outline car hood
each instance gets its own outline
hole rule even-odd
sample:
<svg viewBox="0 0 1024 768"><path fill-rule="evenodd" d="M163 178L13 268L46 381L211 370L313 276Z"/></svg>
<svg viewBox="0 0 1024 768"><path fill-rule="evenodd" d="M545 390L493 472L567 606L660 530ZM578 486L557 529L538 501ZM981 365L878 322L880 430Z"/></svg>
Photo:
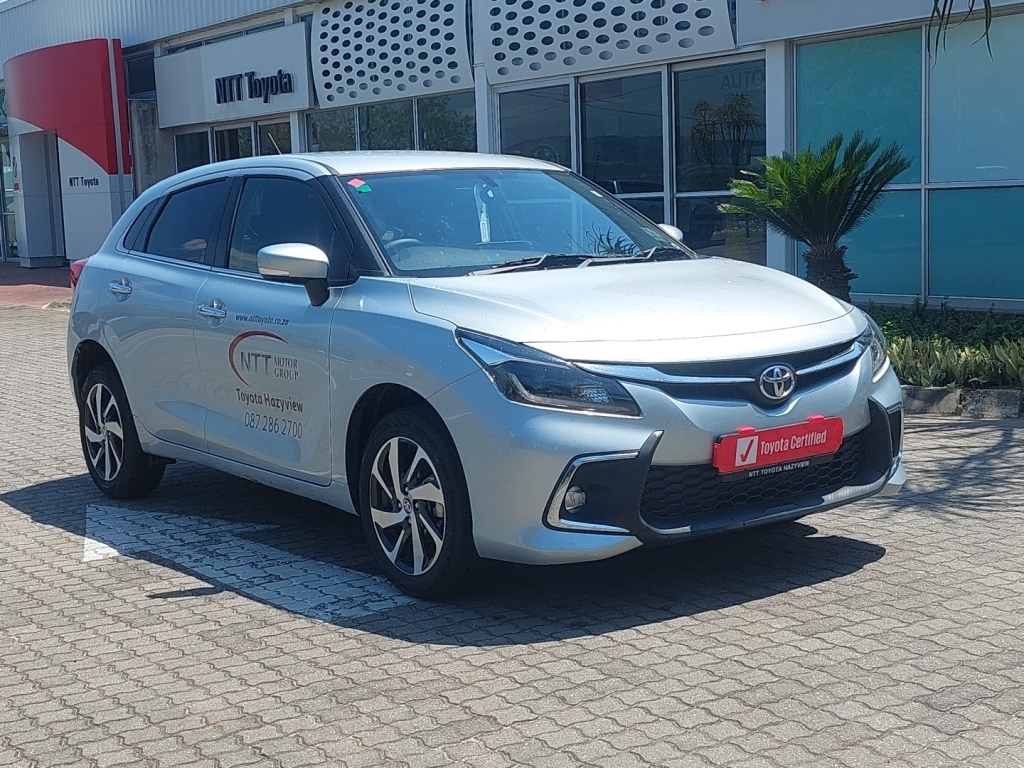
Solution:
<svg viewBox="0 0 1024 768"><path fill-rule="evenodd" d="M460 327L523 343L570 360L613 362L682 362L694 360L723 360L811 349L849 340L864 330L865 321L854 309L800 279L773 269L718 258L435 278L410 279L411 300L417 312L451 322Z"/></svg>

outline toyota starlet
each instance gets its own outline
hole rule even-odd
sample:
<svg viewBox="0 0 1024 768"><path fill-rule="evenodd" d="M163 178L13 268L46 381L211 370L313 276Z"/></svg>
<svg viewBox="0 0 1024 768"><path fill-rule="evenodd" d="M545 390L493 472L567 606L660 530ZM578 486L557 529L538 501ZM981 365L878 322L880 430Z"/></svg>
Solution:
<svg viewBox="0 0 1024 768"><path fill-rule="evenodd" d="M556 165L516 157L415 152L268 156L210 165L178 175L141 193L80 274L69 322L68 357L86 464L97 487L115 499L141 498L156 489L169 462L190 460L358 514L382 572L410 594L437 599L465 588L484 559L540 564L587 562L650 546L788 520L901 488L902 396L880 330L865 313L790 275L760 266L693 254L673 227L654 225L595 185Z"/></svg>

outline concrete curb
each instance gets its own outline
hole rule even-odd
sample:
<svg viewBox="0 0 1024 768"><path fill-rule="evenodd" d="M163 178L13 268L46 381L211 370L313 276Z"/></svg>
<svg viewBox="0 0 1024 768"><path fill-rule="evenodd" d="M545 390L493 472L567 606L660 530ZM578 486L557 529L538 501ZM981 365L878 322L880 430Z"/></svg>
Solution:
<svg viewBox="0 0 1024 768"><path fill-rule="evenodd" d="M1016 419L1024 415L1024 391L1013 389L984 389L976 390L927 387L903 386L903 399L906 413L948 416L957 416L974 419Z"/></svg>

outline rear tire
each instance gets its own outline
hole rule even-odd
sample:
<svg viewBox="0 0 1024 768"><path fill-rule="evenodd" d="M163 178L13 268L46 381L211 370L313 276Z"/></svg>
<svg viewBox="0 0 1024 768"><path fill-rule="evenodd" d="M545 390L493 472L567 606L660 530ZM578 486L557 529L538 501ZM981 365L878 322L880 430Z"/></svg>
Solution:
<svg viewBox="0 0 1024 768"><path fill-rule="evenodd" d="M98 488L109 497L121 500L142 498L150 494L160 483L166 467L163 462L145 453L140 444L129 402L118 374L110 363L102 363L89 371L82 388L79 407L80 435L85 461L91 477Z"/></svg>
<svg viewBox="0 0 1024 768"><path fill-rule="evenodd" d="M472 586L481 562L474 544L470 503L463 470L456 447L440 419L429 407L417 406L396 411L388 415L373 429L364 450L359 478L361 513L366 538L378 564L392 582L408 594L427 599L451 598Z"/></svg>

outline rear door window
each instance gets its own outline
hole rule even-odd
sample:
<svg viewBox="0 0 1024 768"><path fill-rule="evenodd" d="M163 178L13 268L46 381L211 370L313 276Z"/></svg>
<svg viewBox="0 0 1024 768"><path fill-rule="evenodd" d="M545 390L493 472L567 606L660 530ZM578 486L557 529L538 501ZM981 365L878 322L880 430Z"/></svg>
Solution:
<svg viewBox="0 0 1024 768"><path fill-rule="evenodd" d="M193 263L204 263L208 252L212 248L216 225L220 220L230 186L228 180L224 179L203 184L174 193L168 199L149 232L145 252L150 254Z"/></svg>

